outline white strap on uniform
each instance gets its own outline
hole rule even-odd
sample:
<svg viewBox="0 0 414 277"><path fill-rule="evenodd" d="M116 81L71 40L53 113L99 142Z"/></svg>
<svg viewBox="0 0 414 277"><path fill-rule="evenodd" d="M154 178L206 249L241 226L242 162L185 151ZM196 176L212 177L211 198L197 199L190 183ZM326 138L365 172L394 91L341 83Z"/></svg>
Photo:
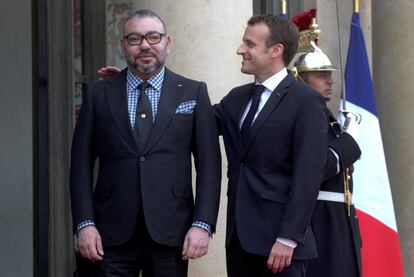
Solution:
<svg viewBox="0 0 414 277"><path fill-rule="evenodd" d="M333 192L327 191L319 191L319 196L318 194L317 200L327 201L340 202L345 203L345 200L344 193Z"/></svg>

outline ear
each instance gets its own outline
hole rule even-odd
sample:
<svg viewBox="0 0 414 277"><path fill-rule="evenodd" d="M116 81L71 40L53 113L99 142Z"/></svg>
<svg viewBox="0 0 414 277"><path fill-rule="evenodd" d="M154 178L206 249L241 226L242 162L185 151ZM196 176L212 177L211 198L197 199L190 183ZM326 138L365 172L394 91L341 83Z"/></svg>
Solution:
<svg viewBox="0 0 414 277"><path fill-rule="evenodd" d="M125 39L123 38L122 37L119 43L120 50L123 58L124 56L125 58L125 49L124 47Z"/></svg>
<svg viewBox="0 0 414 277"><path fill-rule="evenodd" d="M279 44L276 44L270 47L270 57L275 58L282 57L284 51L284 47L283 45L278 43Z"/></svg>
<svg viewBox="0 0 414 277"><path fill-rule="evenodd" d="M172 40L171 36L167 35L166 37L167 47L167 53L169 54L171 50L172 44Z"/></svg>

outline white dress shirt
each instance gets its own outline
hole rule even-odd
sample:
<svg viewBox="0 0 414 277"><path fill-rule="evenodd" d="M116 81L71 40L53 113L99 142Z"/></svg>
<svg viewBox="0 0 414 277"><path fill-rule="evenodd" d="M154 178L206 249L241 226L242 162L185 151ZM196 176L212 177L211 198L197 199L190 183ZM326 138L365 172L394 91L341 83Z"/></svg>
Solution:
<svg viewBox="0 0 414 277"><path fill-rule="evenodd" d="M257 117L260 112L270 97L272 93L275 89L280 83L288 74L287 70L288 69L284 68L283 69L274 75L264 81L264 82L260 83L256 81L256 85L262 85L266 88L265 89L261 95L261 96L258 108L254 117L253 122ZM250 108L252 101L250 99L244 111L240 121L239 124L240 129L241 127L243 122Z"/></svg>

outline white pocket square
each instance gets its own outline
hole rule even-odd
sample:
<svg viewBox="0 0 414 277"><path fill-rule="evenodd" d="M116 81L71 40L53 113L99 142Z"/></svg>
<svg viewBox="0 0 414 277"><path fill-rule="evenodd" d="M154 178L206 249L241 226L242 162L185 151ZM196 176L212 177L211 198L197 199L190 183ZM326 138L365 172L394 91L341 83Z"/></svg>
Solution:
<svg viewBox="0 0 414 277"><path fill-rule="evenodd" d="M182 102L177 108L175 112L175 113L180 114L192 114L195 107L197 103L197 101L195 100L190 100L188 101Z"/></svg>

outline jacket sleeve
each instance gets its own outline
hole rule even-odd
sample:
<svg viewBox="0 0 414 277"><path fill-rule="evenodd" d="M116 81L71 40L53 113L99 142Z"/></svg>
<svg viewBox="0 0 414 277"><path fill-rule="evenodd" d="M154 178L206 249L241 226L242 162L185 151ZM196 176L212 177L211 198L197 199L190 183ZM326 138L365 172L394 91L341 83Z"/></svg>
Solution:
<svg viewBox="0 0 414 277"><path fill-rule="evenodd" d="M349 167L358 160L361 155L361 151L356 141L352 137L352 136L346 133L341 133L339 136L332 139L328 142L328 150L325 171L324 178L323 180L325 181L329 179L338 174L338 161L339 163L339 169L343 170ZM338 155L338 159L332 152L332 149Z"/></svg>
<svg viewBox="0 0 414 277"><path fill-rule="evenodd" d="M87 86L82 96L83 100L80 115L77 122L74 133L71 152L70 175L70 188L73 224L74 233L76 230L76 226L81 222L88 219L94 220L93 197L93 174L94 166L97 155L93 142L94 133L93 118L93 110L92 95L90 86Z"/></svg>
<svg viewBox="0 0 414 277"><path fill-rule="evenodd" d="M357 161L361 155L361 151L357 143L352 136L345 132L336 137L328 142L328 147L333 149L339 156L340 164L340 169L342 170L347 168Z"/></svg>
<svg viewBox="0 0 414 277"><path fill-rule="evenodd" d="M195 124L194 128L193 153L196 172L196 190L194 216L193 220L199 220L210 224L214 232L217 219L220 196L221 174L221 156L220 152L217 128L213 110L208 96L206 83L200 82L199 87L197 105L195 109Z"/></svg>
<svg viewBox="0 0 414 277"><path fill-rule="evenodd" d="M313 210L317 197L320 185L322 181L325 168L327 145L327 130L328 130L326 114L324 112L325 104L321 98L316 93L312 92L301 104L297 113L292 140L293 162L292 175L288 201L285 208L285 212L283 217L278 235L280 237L291 239L300 243L304 241L307 234Z"/></svg>

